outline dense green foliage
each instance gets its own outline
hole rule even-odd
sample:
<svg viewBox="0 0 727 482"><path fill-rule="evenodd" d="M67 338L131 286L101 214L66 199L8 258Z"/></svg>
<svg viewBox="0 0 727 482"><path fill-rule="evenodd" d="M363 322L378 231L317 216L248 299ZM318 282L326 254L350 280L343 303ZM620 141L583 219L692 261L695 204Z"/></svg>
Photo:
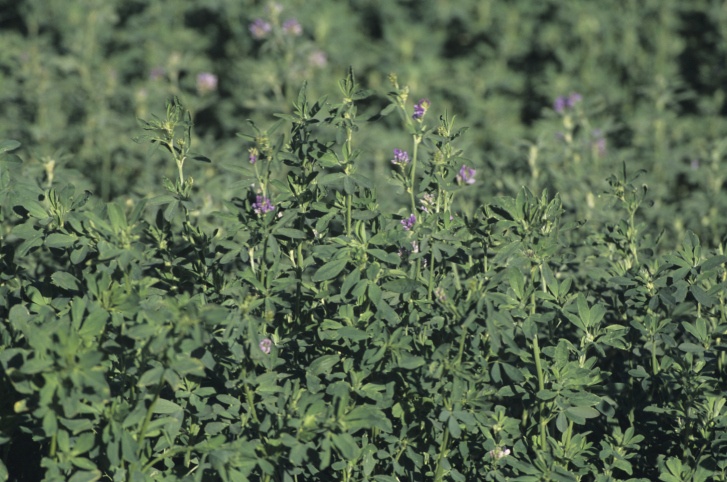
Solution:
<svg viewBox="0 0 727 482"><path fill-rule="evenodd" d="M725 206L725 58L727 10L722 2L662 0L640 2L297 0L276 3L243 1L26 0L0 3L2 137L0 169L0 481L233 481L636 481L727 480Z"/></svg>

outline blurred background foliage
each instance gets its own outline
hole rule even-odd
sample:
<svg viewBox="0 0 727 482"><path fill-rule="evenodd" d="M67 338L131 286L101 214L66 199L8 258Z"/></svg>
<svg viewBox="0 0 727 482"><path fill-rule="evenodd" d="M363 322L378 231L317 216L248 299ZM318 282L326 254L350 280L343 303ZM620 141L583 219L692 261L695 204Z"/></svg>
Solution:
<svg viewBox="0 0 727 482"><path fill-rule="evenodd" d="M465 154L478 171L478 186L469 193L467 212L496 195L516 193L521 186L560 193L568 213L601 227L606 179L625 163L629 172L646 169L647 201L654 206L639 213L664 248L676 246L688 228L697 233L708 247L720 245L727 203L723 194L725 151L727 2L712 0L497 1L491 0L348 0L281 0L276 2L244 0L0 0L0 137L21 141L28 178L47 183L66 180L105 199L133 200L150 195L163 176L174 176L174 166L163 163L164 155L130 141L140 133L136 119L162 114L165 99L175 94L194 112L196 150L213 159L213 164L191 166L202 204L211 210L240 192L240 183L221 166L247 162L248 144L234 134L246 131L248 118L264 129L276 121L275 113L289 113L302 83L307 82L310 99L337 91L336 84L351 65L360 83L378 93L364 105L372 124L355 140L364 152L360 168L380 181L379 191L387 190L392 149L407 147L407 138L395 116L378 117L391 87L387 77L393 72L409 88L411 105L424 96L432 101L431 125L441 113L455 114L457 127L470 126ZM565 115L552 110L556 97L580 92L583 101ZM407 202L405 196L380 196L393 209Z"/></svg>

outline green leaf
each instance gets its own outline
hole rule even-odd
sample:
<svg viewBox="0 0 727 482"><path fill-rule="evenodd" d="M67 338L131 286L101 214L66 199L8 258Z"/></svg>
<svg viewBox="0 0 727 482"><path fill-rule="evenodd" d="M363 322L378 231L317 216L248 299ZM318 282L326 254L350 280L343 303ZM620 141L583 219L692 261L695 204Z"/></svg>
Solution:
<svg viewBox="0 0 727 482"><path fill-rule="evenodd" d="M33 199L29 199L24 201L19 207L23 210L27 211L28 215L35 218L40 219L44 219L48 217L48 212L45 207L38 201Z"/></svg>
<svg viewBox="0 0 727 482"><path fill-rule="evenodd" d="M715 297L709 295L704 289L697 285L693 285L690 287L690 291L697 301L704 307L710 307L717 301Z"/></svg>
<svg viewBox="0 0 727 482"><path fill-rule="evenodd" d="M338 334L343 338L353 341L359 341L367 339L369 336L366 332L360 329L353 327L349 326L345 326L337 330Z"/></svg>
<svg viewBox="0 0 727 482"><path fill-rule="evenodd" d="M550 390L545 389L537 392L536 396L540 399L545 401L550 400L554 398L558 395L558 393Z"/></svg>
<svg viewBox="0 0 727 482"><path fill-rule="evenodd" d="M724 264L727 263L727 256L723 255L717 255L707 260L700 265L701 271L708 271Z"/></svg>
<svg viewBox="0 0 727 482"><path fill-rule="evenodd" d="M592 325L591 320L591 314L586 300L583 294L579 293L577 297L577 301L578 315L583 324L587 327L589 327Z"/></svg>
<svg viewBox="0 0 727 482"><path fill-rule="evenodd" d="M356 407L349 412L344 418L345 427L349 432L354 433L361 429L377 428L385 432L391 432L392 428L391 422L381 410L372 405L362 405Z"/></svg>
<svg viewBox="0 0 727 482"><path fill-rule="evenodd" d="M191 357L183 357L175 360L172 364L170 368L177 372L180 376L184 377L188 375L192 375L203 376L205 372L204 363L199 359Z"/></svg>
<svg viewBox="0 0 727 482"><path fill-rule="evenodd" d="M21 143L15 140L2 140L4 141L0 141L0 154L14 150L20 147Z"/></svg>
<svg viewBox="0 0 727 482"><path fill-rule="evenodd" d="M414 356L407 353L403 353L400 357L397 366L404 369L408 370L412 370L417 368L425 364L426 362L423 357L418 356Z"/></svg>
<svg viewBox="0 0 727 482"><path fill-rule="evenodd" d="M165 220L169 222L172 222L176 215L179 207L179 201L175 199L167 205L164 211L163 215Z"/></svg>
<svg viewBox="0 0 727 482"><path fill-rule="evenodd" d="M167 204L172 202L176 200L176 198L170 194L163 194L154 197L146 201L148 206L155 206Z"/></svg>
<svg viewBox="0 0 727 482"><path fill-rule="evenodd" d="M635 378L648 378L649 376L649 372L647 372L645 368L640 365L635 368L633 368L629 371L629 375L630 375Z"/></svg>
<svg viewBox="0 0 727 482"><path fill-rule="evenodd" d="M107 206L107 212L111 226L114 232L118 233L124 230L127 226L127 222L126 217L122 208L116 203L109 203Z"/></svg>
<svg viewBox="0 0 727 482"><path fill-rule="evenodd" d="M380 260L392 264L399 264L400 260L399 256L395 253L389 253L381 249L375 248L371 248L366 251L370 254Z"/></svg>
<svg viewBox="0 0 727 482"><path fill-rule="evenodd" d="M311 281L318 282L328 280L333 278L337 276L346 266L349 260L347 257L340 259L335 259L326 263L319 268L313 276Z"/></svg>
<svg viewBox="0 0 727 482"><path fill-rule="evenodd" d="M396 293L408 293L414 291L423 285L419 281L408 278L400 278L393 280L389 281L383 284L382 287L384 290Z"/></svg>
<svg viewBox="0 0 727 482"><path fill-rule="evenodd" d="M319 178L319 184L324 186L336 183L347 176L343 173L333 173L324 175Z"/></svg>
<svg viewBox="0 0 727 482"><path fill-rule="evenodd" d="M333 366L340 361L340 355L325 355L320 357L313 361L308 369L311 374L316 376L325 373L329 373Z"/></svg>
<svg viewBox="0 0 727 482"><path fill-rule="evenodd" d="M53 366L53 360L47 359L32 358L28 360L24 363L20 369L22 373L30 375L42 372Z"/></svg>
<svg viewBox="0 0 727 482"><path fill-rule="evenodd" d="M153 413L158 414L165 414L182 413L184 409L179 405L169 400L160 398L156 400L153 409Z"/></svg>
<svg viewBox="0 0 727 482"><path fill-rule="evenodd" d="M447 425L450 433L456 440L461 436L462 431L457 420L454 416L450 416L447 421Z"/></svg>
<svg viewBox="0 0 727 482"><path fill-rule="evenodd" d="M156 385L160 383L164 371L164 367L157 366L146 371L139 379L136 385L142 387Z"/></svg>
<svg viewBox="0 0 727 482"><path fill-rule="evenodd" d="M96 466L94 463L87 459L83 458L75 458L71 460L73 464L80 468L89 469L91 470L76 471L72 477L68 479L68 482L95 482L101 479L102 473L98 470L93 470Z"/></svg>
<svg viewBox="0 0 727 482"><path fill-rule="evenodd" d="M73 245L77 239L76 237L67 234L57 233L51 233L46 237L45 242L45 246L52 248L65 248L69 247Z"/></svg>
<svg viewBox="0 0 727 482"><path fill-rule="evenodd" d="M84 432L77 437L74 443L73 448L73 453L77 455L83 454L87 452L93 448L95 444L95 437L93 433L89 432Z"/></svg>
<svg viewBox="0 0 727 482"><path fill-rule="evenodd" d="M359 269L354 269L346 276L341 287L340 292L342 296L346 296L353 286L358 283L361 277L361 273Z"/></svg>
<svg viewBox="0 0 727 482"><path fill-rule="evenodd" d="M557 299L559 295L559 285L555 276L552 271L550 267L546 262L541 265L542 270L542 274L548 289Z"/></svg>
<svg viewBox="0 0 727 482"><path fill-rule="evenodd" d="M686 343L682 343L677 347L681 350L688 353L692 353L699 354L703 353L705 350L704 346L697 345L693 343L685 342Z"/></svg>
<svg viewBox="0 0 727 482"><path fill-rule="evenodd" d="M352 436L347 433L341 433L339 434L333 434L331 437L334 447L339 451L344 460L352 461L356 459L360 450Z"/></svg>
<svg viewBox="0 0 727 482"><path fill-rule="evenodd" d="M580 406L578 407L570 407L566 409L566 415L577 424L581 424L585 423L585 419L594 418L599 416L599 411L591 407L585 406Z"/></svg>
<svg viewBox="0 0 727 482"><path fill-rule="evenodd" d="M62 289L70 290L71 291L79 289L79 285L80 283L78 279L69 273L61 271L57 271L51 275L51 279L53 284L58 287Z"/></svg>
<svg viewBox="0 0 727 482"><path fill-rule="evenodd" d="M273 233L274 235L292 239L303 239L307 238L306 234L302 231L297 229L287 228L282 227L274 230Z"/></svg>

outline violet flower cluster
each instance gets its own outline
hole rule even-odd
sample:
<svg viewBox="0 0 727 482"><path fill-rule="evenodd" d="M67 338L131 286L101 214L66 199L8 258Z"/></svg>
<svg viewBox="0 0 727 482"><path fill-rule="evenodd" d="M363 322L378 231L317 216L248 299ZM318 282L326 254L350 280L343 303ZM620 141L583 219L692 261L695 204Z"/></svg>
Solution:
<svg viewBox="0 0 727 482"><path fill-rule="evenodd" d="M414 109L414 113L411 117L415 120L421 120L431 105L430 99L422 98L415 104Z"/></svg>
<svg viewBox="0 0 727 482"><path fill-rule="evenodd" d="M605 137L601 129L594 129L592 133L594 140L592 146L596 153L599 157L603 157L606 153L607 149L607 142Z"/></svg>
<svg viewBox="0 0 727 482"><path fill-rule="evenodd" d="M270 23L260 18L258 18L249 25L249 29L251 34L254 39L262 39L266 37L271 31L272 27Z"/></svg>
<svg viewBox="0 0 727 482"><path fill-rule="evenodd" d="M253 209L256 214L261 215L269 212L275 210L275 208L268 197L261 195L256 195L256 202L252 204Z"/></svg>
<svg viewBox="0 0 727 482"><path fill-rule="evenodd" d="M559 114L563 114L566 110L574 108L576 105L582 101L582 97L580 93L573 92L566 96L560 96L555 99L553 106L555 111Z"/></svg>
<svg viewBox="0 0 727 482"><path fill-rule="evenodd" d="M402 225L404 230L408 231L412 229L416 222L416 218L415 214L411 214L408 218L403 219L400 221Z"/></svg>
<svg viewBox="0 0 727 482"><path fill-rule="evenodd" d="M217 90L218 81L218 77L212 73L206 72L202 72L197 75L196 81L196 85L198 93L203 94Z"/></svg>
<svg viewBox="0 0 727 482"><path fill-rule="evenodd" d="M294 36L300 36L302 33L302 28L300 24L297 19L292 18L283 22L282 27L283 30L286 34Z"/></svg>
<svg viewBox="0 0 727 482"><path fill-rule="evenodd" d="M410 161L408 153L399 149L394 149L394 157L391 161L393 165L403 166L407 165Z"/></svg>
<svg viewBox="0 0 727 482"><path fill-rule="evenodd" d="M250 164L254 165L258 160L259 158L259 152L257 148L256 147L252 147L248 149L249 155L249 157L248 157Z"/></svg>
<svg viewBox="0 0 727 482"><path fill-rule="evenodd" d="M475 183L475 178L476 170L463 164L460 170L456 177L457 184L464 184L471 185Z"/></svg>
<svg viewBox="0 0 727 482"><path fill-rule="evenodd" d="M259 40L266 38L272 31L273 26L272 23L261 18L257 18L253 22L249 24L249 30L251 35L254 39ZM284 21L281 26L283 33L287 35L296 37L302 35L303 30L299 21L293 17ZM273 23L277 24L277 18L283 8L279 5L270 8L270 13L273 17Z"/></svg>

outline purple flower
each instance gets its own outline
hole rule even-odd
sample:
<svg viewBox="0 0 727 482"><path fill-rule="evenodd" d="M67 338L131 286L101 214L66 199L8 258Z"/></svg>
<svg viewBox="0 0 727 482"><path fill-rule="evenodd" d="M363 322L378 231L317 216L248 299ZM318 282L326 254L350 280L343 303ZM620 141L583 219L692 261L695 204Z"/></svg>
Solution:
<svg viewBox="0 0 727 482"><path fill-rule="evenodd" d="M265 38L272 28L271 24L267 22L260 18L258 18L249 25L249 29L251 34L253 38L257 39L261 39Z"/></svg>
<svg viewBox="0 0 727 482"><path fill-rule="evenodd" d="M294 36L300 36L302 33L302 28L300 24L297 19L292 18L287 20L283 22L282 27L283 31L287 34Z"/></svg>
<svg viewBox="0 0 727 482"><path fill-rule="evenodd" d="M574 106L582 101L582 97L581 93L573 92L569 94L568 99L568 106L571 108L576 107Z"/></svg>
<svg viewBox="0 0 727 482"><path fill-rule="evenodd" d="M394 149L394 158L390 161L395 165L404 166L408 164L410 161L408 153L399 149Z"/></svg>
<svg viewBox="0 0 727 482"><path fill-rule="evenodd" d="M272 345L272 341L268 338L264 338L264 339L260 341L259 346L260 350L267 355L271 352Z"/></svg>
<svg viewBox="0 0 727 482"><path fill-rule="evenodd" d="M258 160L259 156L259 152L257 148L256 147L252 147L248 149L249 153L249 162L254 165Z"/></svg>
<svg viewBox="0 0 727 482"><path fill-rule="evenodd" d="M690 164L690 168L693 170L698 170L700 166L700 162L698 159L694 158L692 158Z"/></svg>
<svg viewBox="0 0 727 482"><path fill-rule="evenodd" d="M554 109L557 113L561 114L565 111L566 105L566 98L562 96L558 96L555 100L553 105Z"/></svg>
<svg viewBox="0 0 727 482"><path fill-rule="evenodd" d="M414 113L411 117L416 120L420 120L425 114L431 105L430 99L423 98L416 103L414 107Z"/></svg>
<svg viewBox="0 0 727 482"><path fill-rule="evenodd" d="M308 62L314 67L321 68L327 66L327 56L324 51L319 50L315 50L309 54L308 58Z"/></svg>
<svg viewBox="0 0 727 482"><path fill-rule="evenodd" d="M275 208L272 204L270 199L262 195L256 195L256 202L252 206L255 213L259 215L275 210Z"/></svg>
<svg viewBox="0 0 727 482"><path fill-rule="evenodd" d="M200 94L204 94L213 91L217 89L218 80L217 76L211 73L207 72L202 72L197 75L196 84L197 82L197 89Z"/></svg>
<svg viewBox="0 0 727 482"><path fill-rule="evenodd" d="M149 74L149 79L155 81L160 79L165 75L165 71L164 68L160 67L156 67L152 68Z"/></svg>
<svg viewBox="0 0 727 482"><path fill-rule="evenodd" d="M476 173L476 170L465 165L462 165L458 175L456 176L456 180L458 184L468 184L470 185L475 183L474 177Z"/></svg>
<svg viewBox="0 0 727 482"><path fill-rule="evenodd" d="M568 109L572 109L577 104L581 102L582 98L581 94L576 92L572 92L567 96L560 96L556 98L553 105L554 109L557 113L562 114Z"/></svg>
<svg viewBox="0 0 727 482"><path fill-rule="evenodd" d="M606 154L607 146L606 138L605 137L600 129L594 129L592 133L595 139L592 144L593 150L597 156L602 157Z"/></svg>
<svg viewBox="0 0 727 482"><path fill-rule="evenodd" d="M415 214L411 214L409 218L405 218L400 221L402 225L404 230L408 231L411 230L416 222L416 218Z"/></svg>

